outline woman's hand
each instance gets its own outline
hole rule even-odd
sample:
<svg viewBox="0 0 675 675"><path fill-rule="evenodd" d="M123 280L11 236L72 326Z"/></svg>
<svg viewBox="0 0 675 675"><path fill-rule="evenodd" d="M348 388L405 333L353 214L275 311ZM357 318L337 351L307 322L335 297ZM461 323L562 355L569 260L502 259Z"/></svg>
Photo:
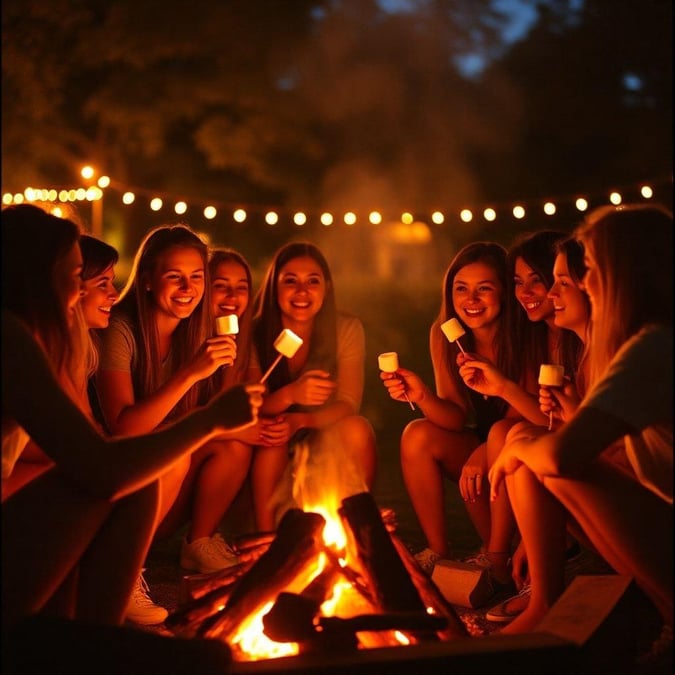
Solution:
<svg viewBox="0 0 675 675"><path fill-rule="evenodd" d="M275 417L259 417L257 423L246 428L235 432L229 431L222 435L226 438L235 438L240 441L255 446L264 446L269 447L274 446L285 445L290 437L290 426L284 416L279 416Z"/></svg>
<svg viewBox="0 0 675 675"><path fill-rule="evenodd" d="M423 400L426 394L426 386L423 382L414 372L399 367L395 372L391 373L381 371L380 376L391 398L397 401L404 401L419 402Z"/></svg>
<svg viewBox="0 0 675 675"><path fill-rule="evenodd" d="M492 396L501 397L504 390L505 383L509 380L490 361L474 353L460 353L457 356L457 364L459 368L459 373L466 385L478 392L486 396Z"/></svg>
<svg viewBox="0 0 675 675"><path fill-rule="evenodd" d="M551 475L555 473L555 464L553 460L553 446L550 442L555 436L555 432L549 432L545 427L524 423L518 423L508 431L505 443L489 471L490 493L491 500L496 499L499 488L506 475L513 473L524 464L537 475Z"/></svg>
<svg viewBox="0 0 675 675"><path fill-rule="evenodd" d="M216 336L207 339L187 367L188 371L195 382L206 378L213 374L219 367L226 366L232 366L236 358L237 350L236 340L234 336L230 335Z"/></svg>
<svg viewBox="0 0 675 675"><path fill-rule="evenodd" d="M548 416L551 411L553 414L553 419L561 423L569 421L579 405L580 399L575 387L566 376L566 382L563 387L556 387L540 386L539 393L539 405L541 412Z"/></svg>
<svg viewBox="0 0 675 675"><path fill-rule="evenodd" d="M288 385L292 395L293 403L308 406L318 406L323 404L327 401L337 388L337 383L330 378L330 373L322 370L315 369L306 371L296 380Z"/></svg>
<svg viewBox="0 0 675 675"><path fill-rule="evenodd" d="M482 489L484 480L487 474L487 461L486 448L485 444L481 444L474 450L465 463L462 469L458 483L460 493L464 501L475 502L476 498L480 496Z"/></svg>
<svg viewBox="0 0 675 675"><path fill-rule="evenodd" d="M215 397L208 407L213 410L218 427L224 432L242 430L257 424L259 411L263 402L263 395L266 389L264 384L251 384L247 385L235 385Z"/></svg>
<svg viewBox="0 0 675 675"><path fill-rule="evenodd" d="M292 434L291 427L286 415L281 415L274 417L268 417L260 419L260 439L257 445L270 446L278 446L287 444Z"/></svg>

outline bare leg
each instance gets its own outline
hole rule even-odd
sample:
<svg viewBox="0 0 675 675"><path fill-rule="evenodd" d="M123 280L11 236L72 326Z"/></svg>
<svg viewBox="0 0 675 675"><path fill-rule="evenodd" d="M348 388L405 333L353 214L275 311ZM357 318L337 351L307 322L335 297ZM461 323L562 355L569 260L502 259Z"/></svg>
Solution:
<svg viewBox="0 0 675 675"><path fill-rule="evenodd" d="M159 498L159 485L155 483L115 503L113 512L100 529L82 559L79 568L78 617L94 621L101 612L117 617L117 623L121 623L126 615L130 595L146 556L156 527Z"/></svg>
<svg viewBox="0 0 675 675"><path fill-rule="evenodd" d="M503 633L519 633L532 631L564 590L564 575L566 540L566 528L567 512L557 500L552 496L527 467L521 466L518 470L508 477L506 481L513 509L521 534L526 553L531 586L531 595L527 607L521 614L502 630Z"/></svg>
<svg viewBox="0 0 675 675"><path fill-rule="evenodd" d="M507 489L501 489L495 501L490 502L490 536L487 548L487 554L492 566L492 570L495 577L501 583L507 582L511 576L508 563L512 550L517 529ZM518 421L514 419L506 418L497 422L491 427L487 440L487 458L488 468L490 468L501 451L504 445L507 433ZM484 489L489 490L489 486L486 482Z"/></svg>
<svg viewBox="0 0 675 675"><path fill-rule="evenodd" d="M158 519L158 523L161 523L170 511L178 496L183 482L188 474L191 461L190 457L186 457L173 464L171 468L161 476L159 480L160 492L160 501ZM162 528L163 533L165 528Z"/></svg>
<svg viewBox="0 0 675 675"><path fill-rule="evenodd" d="M156 520L157 490L156 484L113 503L95 499L63 478L57 469L53 469L28 484L5 502L2 509L3 543L2 552L3 622L11 622L23 616L39 612L48 605L55 594L64 592L64 583L79 568L78 589L78 613L86 618L112 624L120 624L135 579L139 572ZM51 603L50 610L57 612L57 608ZM73 616L67 609L64 614Z"/></svg>
<svg viewBox="0 0 675 675"><path fill-rule="evenodd" d="M375 477L376 467L376 443L374 431L369 421L360 416L349 416L339 421L333 426L340 439L341 446L348 453L355 466L362 474L365 486L368 490L372 489Z"/></svg>
<svg viewBox="0 0 675 675"><path fill-rule="evenodd" d="M213 535L222 519L241 487L248 473L251 462L252 452L251 446L238 441L230 441L208 444L195 453L198 470L192 493L192 522L187 538L189 542L202 537Z"/></svg>
<svg viewBox="0 0 675 675"><path fill-rule="evenodd" d="M288 463L288 447L284 446L267 447L261 446L256 447L253 457L251 469L251 483L256 523L257 528L261 531L273 531L276 527L274 509L271 503L272 497Z"/></svg>
<svg viewBox="0 0 675 675"><path fill-rule="evenodd" d="M567 508L600 554L618 573L630 575L652 600L668 625L673 625L673 508L624 471L604 461L599 461L585 471L581 480L544 477L543 483Z"/></svg>
<svg viewBox="0 0 675 675"><path fill-rule="evenodd" d="M457 483L463 465L470 453L478 444L478 439L470 432L455 433L444 430L426 420L420 419L412 422L404 429L401 440L401 462L403 478L414 509L430 548L438 554L445 557L448 553L447 535L444 509L444 473ZM467 510L482 540L486 542L489 535L489 504L487 500L467 504Z"/></svg>

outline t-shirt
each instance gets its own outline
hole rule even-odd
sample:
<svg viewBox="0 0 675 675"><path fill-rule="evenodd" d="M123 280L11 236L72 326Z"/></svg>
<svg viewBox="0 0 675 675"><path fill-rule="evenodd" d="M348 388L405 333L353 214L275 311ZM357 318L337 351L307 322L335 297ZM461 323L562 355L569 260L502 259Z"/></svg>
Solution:
<svg viewBox="0 0 675 675"><path fill-rule="evenodd" d="M138 346L129 319L123 315L113 315L110 320L109 327L101 333L101 346L99 352L99 370L116 371L130 373L134 384L134 388L137 394L139 389L136 377L138 370ZM166 381L171 374L171 359L170 354L162 364L162 370L160 376L160 384Z"/></svg>
<svg viewBox="0 0 675 675"><path fill-rule="evenodd" d="M604 378L593 387L581 407L596 408L623 420L638 431L624 437L626 453L639 481L646 487L668 502L673 504L673 340L672 327L651 325L645 327L627 341L614 356Z"/></svg>
<svg viewBox="0 0 675 675"><path fill-rule="evenodd" d="M335 392L328 402L345 401L351 404L357 413L360 408L363 394L365 373L365 333L362 322L356 317L338 312L336 322L337 344L336 366L337 371L333 376L338 384ZM294 405L291 410L315 410L314 406L306 406ZM307 366L294 375L293 381L299 378L306 369L310 369L314 366Z"/></svg>

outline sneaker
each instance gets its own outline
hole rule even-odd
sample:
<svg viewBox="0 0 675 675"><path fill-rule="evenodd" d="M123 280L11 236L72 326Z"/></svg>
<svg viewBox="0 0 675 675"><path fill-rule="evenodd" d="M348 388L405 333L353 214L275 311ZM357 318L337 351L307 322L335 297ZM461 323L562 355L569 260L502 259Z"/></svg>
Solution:
<svg viewBox="0 0 675 675"><path fill-rule="evenodd" d="M203 574L215 572L237 564L240 560L219 534L209 537L200 537L189 544L185 538L181 546L180 565L185 569L198 572Z"/></svg>
<svg viewBox="0 0 675 675"><path fill-rule="evenodd" d="M414 555L416 561L424 573L430 576L433 572L436 562L441 559L441 556L429 548L426 548Z"/></svg>
<svg viewBox="0 0 675 675"><path fill-rule="evenodd" d="M528 605L531 592L531 586L527 583L518 593L495 606L491 609L487 611L485 616L486 620L498 623L508 623L516 617L526 609Z"/></svg>
<svg viewBox="0 0 675 675"><path fill-rule="evenodd" d="M236 564L239 560L237 553L234 550L225 540L219 532L218 532L212 536L211 539L214 545L221 550L224 556L228 558L234 558L235 562L232 564Z"/></svg>
<svg viewBox="0 0 675 675"><path fill-rule="evenodd" d="M161 623L168 617L168 611L164 608L154 603L149 594L149 587L141 571L132 592L131 597L128 604L125 619L134 623L141 625L152 625Z"/></svg>

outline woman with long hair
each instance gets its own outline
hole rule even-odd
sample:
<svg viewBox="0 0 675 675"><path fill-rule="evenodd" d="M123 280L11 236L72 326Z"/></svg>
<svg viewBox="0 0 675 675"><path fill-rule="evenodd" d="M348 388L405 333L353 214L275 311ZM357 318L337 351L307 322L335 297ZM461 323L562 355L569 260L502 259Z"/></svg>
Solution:
<svg viewBox="0 0 675 675"><path fill-rule="evenodd" d="M284 358L271 373L267 382L269 390L264 403L263 415L282 416L288 425L291 438L301 430L316 429L336 435L336 450L351 467L355 481L363 489L372 487L375 471L375 438L371 424L358 414L363 394L365 354L365 336L361 320L337 310L334 283L328 263L319 248L309 242L292 242L280 248L269 265L255 300L254 342L263 372L267 371L278 355L273 343L283 329L290 329L304 341L292 358ZM252 486L256 519L259 529L267 530L276 527L279 515L272 498L288 463L289 440L283 444L256 447L252 468Z"/></svg>
<svg viewBox="0 0 675 675"><path fill-rule="evenodd" d="M578 338L581 348L578 353L574 370L566 374L561 387L540 386L539 401L541 412L549 418L548 428L536 425L528 427L530 434L546 434L571 418L585 393L589 377L589 361L587 357L590 341L591 316L590 301L582 280L586 271L583 257L583 246L572 236L556 243L553 269L553 284L547 294L553 303L555 325L565 331L571 331ZM531 590L525 551L521 541L512 558L512 575L518 591L516 595L503 601L486 612L486 619L502 623L508 623L524 610L528 603ZM579 543L569 538L565 550L561 549L557 558L549 560L549 573L562 577L567 559L580 553ZM557 525L562 542L567 522L563 514L556 518L554 509L547 518L550 533ZM549 501L541 500L536 506L530 502L530 507L543 511L549 507ZM518 500L521 494L509 494L509 499ZM523 430L527 423L523 421L518 427Z"/></svg>
<svg viewBox="0 0 675 675"><path fill-rule="evenodd" d="M108 440L82 411L75 397L75 388L65 389L68 365L76 355L70 334L81 294L82 255L79 246L79 228L71 221L55 217L32 205L18 205L2 210L2 413L3 449L2 562L3 630L27 616L40 613L118 625L124 618L129 597L155 528L159 495L157 478L173 464L227 428L254 423L261 400L261 387L235 388L213 400L211 404L179 420L159 433ZM8 495L4 489L29 438L54 462L52 466Z"/></svg>
<svg viewBox="0 0 675 675"><path fill-rule="evenodd" d="M215 336L207 244L185 224L155 227L146 236L138 249L130 275L113 312L109 328L102 332L102 346L96 385L107 426L113 435L146 433L207 402L218 388L213 380L219 369L236 367L237 343L233 335ZM189 529L181 548L181 565L188 569L207 573L235 564L239 560L217 530L227 500L194 500ZM232 445L213 441L182 463L177 463L161 478L160 533L166 533L170 528L164 520L175 501L191 466L197 467L211 487L229 480L228 462L238 462L239 458Z"/></svg>
<svg viewBox="0 0 675 675"><path fill-rule="evenodd" d="M439 313L430 330L429 344L435 379L435 390L431 389L412 371L400 367L395 373L380 373L391 397L398 401L407 398L416 404L425 417L409 422L401 436L401 466L406 487L428 544L416 557L422 568L430 575L437 560L449 555L444 510L444 476L457 482L471 520L484 546L488 547L491 528L490 505L486 494L476 482L474 473L485 475L486 440L493 425L506 416L517 415L503 398L485 397L466 385L460 372L459 349L456 343L449 343L440 326L455 317L466 331L460 340L462 348L474 356L499 365L500 371L517 376L507 358L507 338L503 322L507 299L506 250L495 242L474 242L463 247L451 261L444 276ZM505 569L499 583L507 584L510 578ZM466 466L483 467L464 476Z"/></svg>
<svg viewBox="0 0 675 675"><path fill-rule="evenodd" d="M490 472L492 497L507 485L526 552L532 590L527 608L503 630L511 634L531 630L563 591L560 574L550 573L550 559L558 559L561 542L560 528L549 528L548 513L532 507L542 495L566 511L601 556L619 573L632 576L664 617L664 635L669 637L672 659L673 583L673 455L672 432L673 409L672 262L673 215L664 208L647 204L600 208L590 213L575 233L583 246L587 270L583 282L591 303L592 335L589 350L589 379L587 392L573 417L553 433L535 436L515 427ZM633 471L627 471L605 450L621 441Z"/></svg>
<svg viewBox="0 0 675 675"><path fill-rule="evenodd" d="M485 456L472 457L465 463L460 480L460 490L479 493L486 499L488 494L487 475L490 467L503 447L508 430L520 419L536 425L546 424L547 418L539 407L537 376L541 363L561 364L569 374L575 369L581 344L577 335L556 325L554 305L549 293L553 283L553 266L556 245L567 236L561 231L542 230L520 234L509 247L506 261L508 285L503 331L506 336L504 361L509 364L510 373L483 355L470 353L458 355L459 371L465 384L484 396L502 398L515 413L495 423L490 430L485 447ZM484 550L469 560L489 569L502 582L513 573L509 562L517 537L517 529L507 495L503 493L490 503L490 524L489 537Z"/></svg>

